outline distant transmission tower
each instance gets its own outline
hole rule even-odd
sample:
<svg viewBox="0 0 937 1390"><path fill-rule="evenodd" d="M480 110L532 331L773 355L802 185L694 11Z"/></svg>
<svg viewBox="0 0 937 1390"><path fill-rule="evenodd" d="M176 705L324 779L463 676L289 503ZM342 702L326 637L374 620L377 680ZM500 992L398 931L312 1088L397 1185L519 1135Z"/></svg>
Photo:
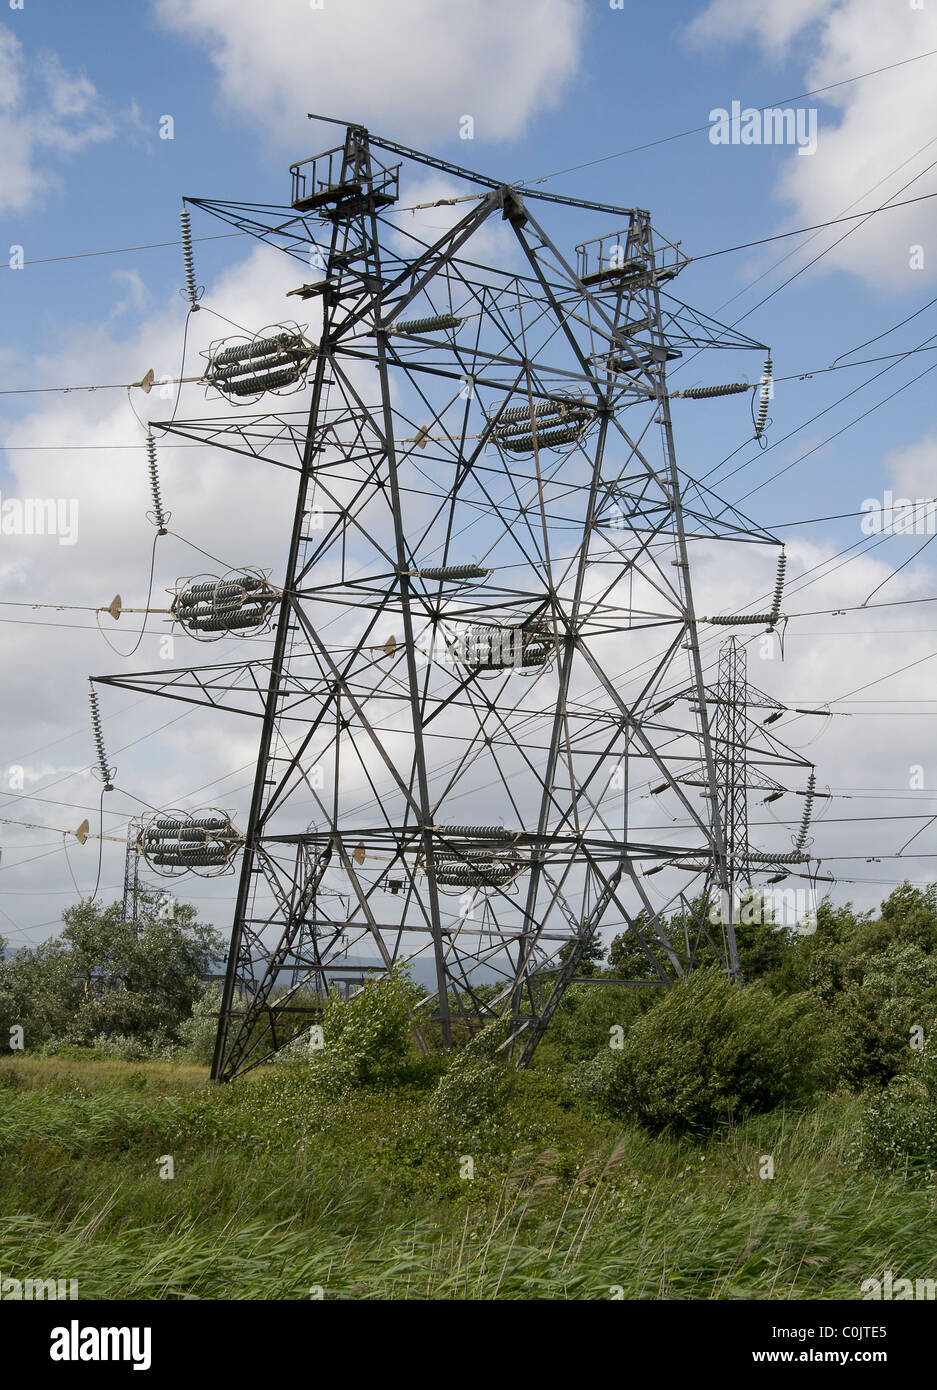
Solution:
<svg viewBox="0 0 937 1390"><path fill-rule="evenodd" d="M139 827L137 822L131 821L128 825L124 872L122 916L124 921L138 922L139 914L140 875L139 866L140 853L137 841Z"/></svg>
<svg viewBox="0 0 937 1390"><path fill-rule="evenodd" d="M816 794L814 765L772 735L764 728L786 712L784 705L747 683L747 649L733 636L719 648L717 681L709 697L712 716L716 788L715 809L725 848L723 876L720 880L724 953L732 976L739 970L735 928L742 903L754 888L756 876L774 868L773 883L785 878L790 866L808 862L805 847ZM758 850L751 845L748 792L764 792L763 804L769 805L791 791L780 778L805 780L805 786L792 792L805 798L795 841L787 850ZM785 562L781 557L774 613L760 616L772 624L778 620ZM689 784L705 785L703 768L684 780ZM761 726L755 722L754 711L771 711ZM695 949L706 934L698 930L689 963L694 964ZM816 710L801 710L800 714L823 714Z"/></svg>
<svg viewBox="0 0 937 1390"><path fill-rule="evenodd" d="M676 904L709 900L750 867L743 793L730 792L747 749L739 721L738 655L711 702L690 582L690 553L696 542L779 542L677 467L666 364L709 349L765 352L764 346L686 306L667 291L688 257L652 227L649 213L507 185L349 126L338 146L294 166L291 207L194 199L189 203L276 247L302 265L305 278L290 294L317 319L314 333L285 321L211 346L202 382L213 396L243 406L278 393L307 390L303 410L268 407L153 425L153 431L226 448L294 471L297 497L282 576L244 568L180 581L171 612L182 633L197 641L248 638L248 644L213 665L99 679L115 685L260 717L257 767L243 836L225 811L161 812L140 840L153 871L222 873L241 858L213 1076L226 1080L270 1058L311 1004L302 996L350 968L386 977L398 962L429 960L433 983L415 1022L435 1019L448 1045L453 1023L509 1015L515 1060L528 1061L597 930L630 931L652 977L666 987L693 965L664 925ZM428 165L458 180L464 193L423 222L398 198L402 164L412 185ZM618 222L618 230L580 242L571 256L531 209L542 204ZM759 390L740 381L673 393L692 400ZM654 826L662 788L673 798L672 827ZM250 635L273 631L272 656L251 655ZM716 939L724 970L737 972L733 942ZM193 309L198 292L186 261Z"/></svg>

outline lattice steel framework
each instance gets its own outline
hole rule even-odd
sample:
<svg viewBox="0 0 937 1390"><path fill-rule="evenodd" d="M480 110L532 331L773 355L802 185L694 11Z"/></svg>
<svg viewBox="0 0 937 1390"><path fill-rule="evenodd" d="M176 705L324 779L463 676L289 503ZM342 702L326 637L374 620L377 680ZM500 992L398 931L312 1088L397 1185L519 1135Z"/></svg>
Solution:
<svg viewBox="0 0 937 1390"><path fill-rule="evenodd" d="M727 881L731 887L741 878L747 882L750 877L748 867L748 716L745 691L746 655L736 638L731 638L720 647L714 714L715 753L717 786L717 806L725 843Z"/></svg>
<svg viewBox="0 0 937 1390"><path fill-rule="evenodd" d="M737 962L734 939L736 922L747 895L755 888L758 875L774 869L773 883L810 861L805 847L816 794L814 765L766 728L786 711L784 705L747 682L747 649L733 636L719 647L716 683L708 697L712 713L716 813L725 850L724 878L721 885L719 920L722 924L726 952ZM785 795L803 797L796 840L788 850L757 849L750 840L749 792L762 793L762 805L769 805ZM685 785L706 787L706 767L699 765L678 776ZM699 924L689 951L689 963L692 967L701 942L712 938ZM824 712L803 710L801 714L820 714ZM790 787L792 780L805 785Z"/></svg>
<svg viewBox="0 0 937 1390"><path fill-rule="evenodd" d="M733 810L727 847L723 787L734 775L725 758L742 737L711 710L690 582L691 543L777 541L678 469L666 365L689 350L765 348L676 300L667 288L688 260L652 227L649 214L507 186L349 126L339 147L293 167L292 206L188 200L303 263L317 245L321 269L293 292L322 311L307 381L308 410L233 414L153 426L174 436L203 441L295 470L298 488L271 657L98 679L260 718L259 750L241 864L213 1075L225 1080L265 1060L284 1042L283 1015L306 1008L301 992L367 951L372 969L387 975L398 961L431 957L434 985L419 1017L436 1018L448 1043L454 1018L483 1019L509 1011L516 1060L528 1060L597 930L632 930L658 983L669 985L693 964L664 928L672 902L703 901L730 884L743 832ZM444 231L396 216L400 170L387 155L445 171L467 186ZM534 201L616 217L620 228L565 253L531 209ZM661 783L676 801L674 830L659 834L647 789ZM680 884L662 903L646 876L665 871ZM729 975L738 965L731 926L717 948ZM686 784L695 766L703 797Z"/></svg>
<svg viewBox="0 0 937 1390"><path fill-rule="evenodd" d="M122 912L123 920L137 922L139 915L140 879L140 855L137 843L138 825L137 821L131 821L128 827L125 855Z"/></svg>

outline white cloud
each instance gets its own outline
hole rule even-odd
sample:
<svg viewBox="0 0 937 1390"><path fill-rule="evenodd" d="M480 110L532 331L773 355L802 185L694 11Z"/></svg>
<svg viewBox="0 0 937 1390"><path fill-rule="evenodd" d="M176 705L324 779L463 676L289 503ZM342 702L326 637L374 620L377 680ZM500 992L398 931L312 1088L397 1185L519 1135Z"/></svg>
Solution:
<svg viewBox="0 0 937 1390"><path fill-rule="evenodd" d="M113 310L115 316L124 312L129 309L142 310L146 306L148 299L148 292L139 272L132 270L117 270L112 273L111 278L125 289L125 296L118 301Z"/></svg>
<svg viewBox="0 0 937 1390"><path fill-rule="evenodd" d="M932 498L937 494L937 434L931 433L915 443L895 450L886 457L886 466L897 490L904 496L914 499Z"/></svg>
<svg viewBox="0 0 937 1390"><path fill-rule="evenodd" d="M797 158L793 149L785 163L778 186L779 195L793 205L795 223L814 224L850 212L879 206L891 197L899 201L933 190L933 175L917 178L937 157L937 60L930 58L840 86L809 102L819 108L819 145L815 156ZM811 59L804 64L804 91L825 87L937 48L937 8L912 9L909 4L882 5L878 0L801 0L776 7L757 0L714 0L689 28L690 38L699 41L740 41L755 36L768 59L784 58L794 39L802 39ZM825 269L846 269L879 287L912 291L937 271L937 241L932 204L925 202L879 215L859 225L821 263ZM808 248L811 256L847 231L846 225L821 234ZM913 269L914 247L923 247L924 269ZM730 93L748 104L753 93Z"/></svg>
<svg viewBox="0 0 937 1390"><path fill-rule="evenodd" d="M228 0L154 0L156 15L166 26L206 47L218 71L222 95L243 118L260 120L269 134L286 139L308 136L307 111L374 125L376 131L392 137L429 139L442 144L458 136L460 116L473 115L478 139L509 139L522 134L532 116L555 106L579 65L585 7L582 0L529 0L523 5L504 5L501 0L473 0L467 4L420 0L329 0L317 10L299 0L267 0L262 4L231 5Z"/></svg>
<svg viewBox="0 0 937 1390"><path fill-rule="evenodd" d="M9 29L0 28L0 211L21 212L33 204L55 180L51 162L63 155L75 154L88 145L112 138L113 131L94 86L85 76L68 73L55 53L43 49L31 62L24 55L21 43Z"/></svg>
<svg viewBox="0 0 937 1390"><path fill-rule="evenodd" d="M766 4L764 0L712 0L707 8L695 18L689 28L689 36L703 45L754 36L761 40L766 49L784 51L795 36L807 25L827 15L831 7L831 0L785 0L784 4Z"/></svg>

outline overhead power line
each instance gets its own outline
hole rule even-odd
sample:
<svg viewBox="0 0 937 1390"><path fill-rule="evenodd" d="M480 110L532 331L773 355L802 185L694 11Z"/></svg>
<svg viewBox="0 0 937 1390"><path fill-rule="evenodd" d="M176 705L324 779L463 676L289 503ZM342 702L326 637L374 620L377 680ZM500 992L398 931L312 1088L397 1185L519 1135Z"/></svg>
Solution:
<svg viewBox="0 0 937 1390"><path fill-rule="evenodd" d="M535 186L557 177L591 167L684 138L711 129L711 121L707 123L662 137L556 171L525 182L528 186ZM766 103L753 109L762 112L825 93L836 89L937 55L937 48L838 81L821 87Z"/></svg>

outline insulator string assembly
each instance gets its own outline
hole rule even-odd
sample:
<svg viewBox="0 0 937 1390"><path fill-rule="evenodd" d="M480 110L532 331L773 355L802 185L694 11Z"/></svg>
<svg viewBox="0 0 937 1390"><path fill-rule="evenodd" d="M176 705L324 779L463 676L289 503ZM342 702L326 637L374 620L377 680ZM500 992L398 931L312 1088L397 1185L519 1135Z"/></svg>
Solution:
<svg viewBox="0 0 937 1390"><path fill-rule="evenodd" d="M762 441L768 421L768 413L769 405L773 395L773 366L770 354L765 359L764 369L758 391L758 397L759 401L757 413L754 417L755 435L756 440Z"/></svg>
<svg viewBox="0 0 937 1390"><path fill-rule="evenodd" d="M802 821L796 845L797 853L803 853L806 846L808 832L811 822L816 791L816 771L811 771L808 778Z"/></svg>
<svg viewBox="0 0 937 1390"><path fill-rule="evenodd" d="M554 654L554 642L550 636L548 624L542 618L525 624L502 626L473 625L462 633L450 644L451 656L474 674L505 672L533 672L546 666Z"/></svg>
<svg viewBox="0 0 937 1390"><path fill-rule="evenodd" d="M504 886L512 882L521 871L521 866L516 864L499 864L488 862L479 864L454 862L437 865L435 875L437 883L442 886L483 888Z"/></svg>
<svg viewBox="0 0 937 1390"><path fill-rule="evenodd" d="M184 292L190 301L190 311L199 311L199 300L203 293L203 288L196 285L195 277L193 247L189 211L184 205L180 212L180 229L183 252L186 284Z"/></svg>
<svg viewBox="0 0 937 1390"><path fill-rule="evenodd" d="M262 570L245 567L220 577L208 575L179 580L175 587L171 613L174 620L191 636L204 641L218 640L228 634L250 636L268 630L272 616L282 596L280 590L269 584L267 574Z"/></svg>
<svg viewBox="0 0 937 1390"><path fill-rule="evenodd" d="M501 449L511 453L531 453L542 448L556 448L580 440L595 415L584 400L571 397L565 400L544 400L500 411L492 426L491 436Z"/></svg>
<svg viewBox="0 0 937 1390"><path fill-rule="evenodd" d="M303 388L308 368L316 353L316 348L304 336L298 325L275 325L264 330L252 339L222 340L210 346L206 355L208 362L204 375L205 382L223 395L238 400L258 399L269 390L280 393Z"/></svg>
<svg viewBox="0 0 937 1390"><path fill-rule="evenodd" d="M424 567L416 571L416 575L421 578L432 581L459 581L477 578L487 578L492 571L476 564L464 564L435 567Z"/></svg>
<svg viewBox="0 0 937 1390"><path fill-rule="evenodd" d="M461 838L507 840L511 840L515 838L514 834L502 826L475 826L460 825L456 826L445 826L435 827L435 833L446 838Z"/></svg>
<svg viewBox="0 0 937 1390"><path fill-rule="evenodd" d="M89 678L89 698L93 735L97 755L99 775L105 792L114 790L112 779L116 772L116 768L108 766L103 738L103 733L96 691L93 684Z"/></svg>
<svg viewBox="0 0 937 1390"><path fill-rule="evenodd" d="M187 872L193 872L203 877L213 877L229 871L233 859L243 843L243 837L225 812L213 810L194 814L178 811L162 812L148 821L137 837L137 848L153 872L165 877L175 877Z"/></svg>
<svg viewBox="0 0 937 1390"><path fill-rule="evenodd" d="M749 383L730 383L728 384L689 388L685 390L671 393L669 399L691 399L696 400L713 398L749 392L752 388Z"/></svg>
<svg viewBox="0 0 937 1390"><path fill-rule="evenodd" d="M778 558L776 582L773 597L771 615L769 625L773 627L777 622L780 615L784 589L787 560L786 553L782 550Z"/></svg>
<svg viewBox="0 0 937 1390"><path fill-rule="evenodd" d="M393 334L420 335L440 330L458 328L464 320L461 317L449 313L399 322L391 325L388 331Z"/></svg>
<svg viewBox="0 0 937 1390"><path fill-rule="evenodd" d="M153 511L148 517L154 521L159 537L167 534L167 526L172 514L164 512L161 496L157 457L156 443L151 433L148 429L146 439L146 447L147 461L153 505Z"/></svg>
<svg viewBox="0 0 937 1390"><path fill-rule="evenodd" d="M749 860L763 864L795 864L807 862L808 856L806 852L808 833L811 822L816 794L816 772L812 769L808 777L803 814L794 848L789 852L776 853L760 851L749 851Z"/></svg>
<svg viewBox="0 0 937 1390"><path fill-rule="evenodd" d="M528 859L507 846L516 837L500 826L455 826L438 828L437 833L452 843L434 844L433 855L435 878L440 887L485 889L506 887L530 866ZM495 842L486 847L484 841Z"/></svg>
<svg viewBox="0 0 937 1390"><path fill-rule="evenodd" d="M738 626L758 624L765 624L773 630L781 618L781 606L783 598L787 557L782 549L777 562L777 572L771 611L753 614L729 615L717 615L708 617L701 620L714 625L729 626Z"/></svg>

